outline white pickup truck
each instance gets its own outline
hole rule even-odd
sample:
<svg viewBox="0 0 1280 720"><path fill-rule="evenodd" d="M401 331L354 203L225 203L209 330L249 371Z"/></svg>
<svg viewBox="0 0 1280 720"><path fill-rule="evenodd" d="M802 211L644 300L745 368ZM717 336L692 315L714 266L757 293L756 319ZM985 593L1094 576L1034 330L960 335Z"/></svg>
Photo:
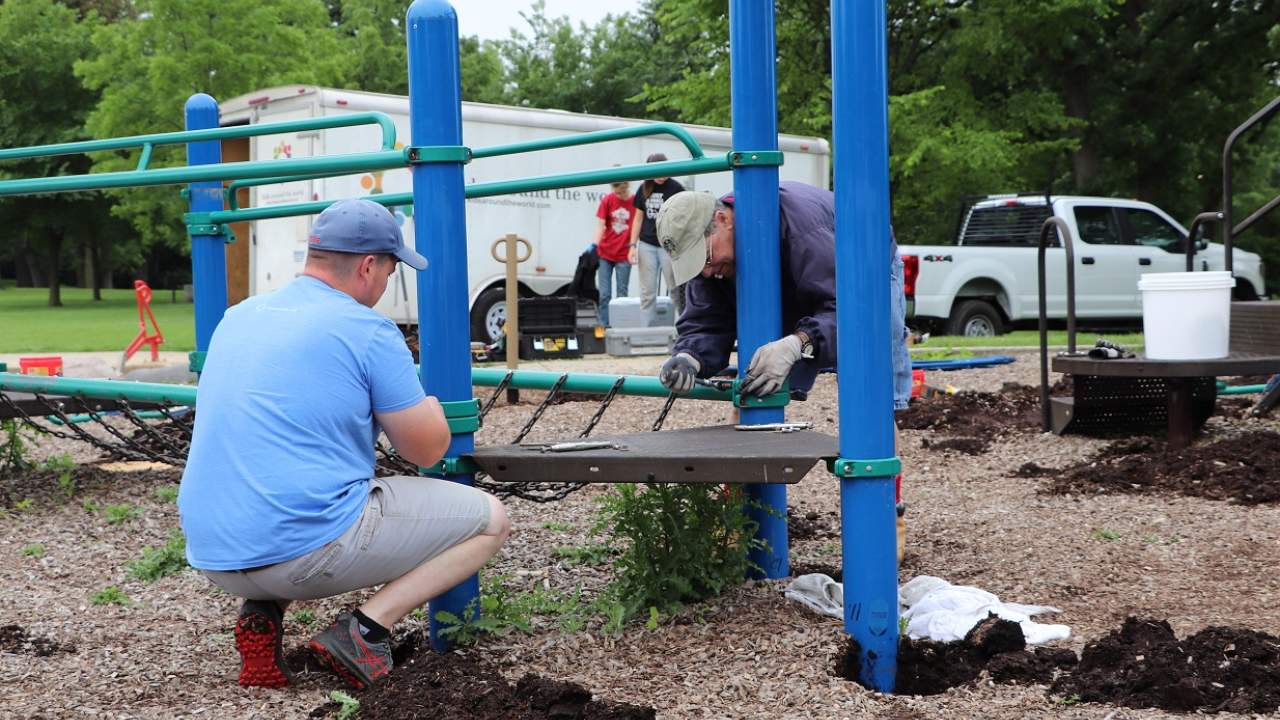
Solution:
<svg viewBox="0 0 1280 720"><path fill-rule="evenodd" d="M1135 320L1141 318L1141 298L1137 286L1141 274L1184 271L1187 230L1158 207L1139 201L1096 197L1021 195L989 197L972 205L963 213L955 245L935 246L902 245L900 252L904 260L908 314L915 322L942 334L977 336L1001 334L1010 324L1038 319L1037 247L1041 225L1051 214L1063 220L1071 230L1075 260L1075 303L1077 318L1095 320ZM1054 235L1046 252L1047 313L1050 319L1066 318L1066 281L1065 252ZM1261 257L1254 253L1233 249L1233 271L1236 277L1235 300L1255 300L1265 296ZM1220 270L1224 268L1224 246L1204 241L1197 232L1196 269Z"/></svg>

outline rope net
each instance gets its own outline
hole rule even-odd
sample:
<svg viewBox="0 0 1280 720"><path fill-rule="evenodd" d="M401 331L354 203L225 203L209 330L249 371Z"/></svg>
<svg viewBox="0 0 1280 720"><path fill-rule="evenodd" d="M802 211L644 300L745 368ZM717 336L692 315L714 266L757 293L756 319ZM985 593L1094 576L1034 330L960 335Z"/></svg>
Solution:
<svg viewBox="0 0 1280 720"><path fill-rule="evenodd" d="M110 400L40 394L10 394L0 390L0 419L11 420L39 434L86 443L104 452L111 460L143 460L184 467L189 450L196 409L130 401L119 395ZM584 487L586 483L497 483L482 472L476 472L474 485L502 499L516 497L540 503L557 501ZM378 477L421 474L419 467L400 456L380 440L375 445L376 473ZM569 377L566 372L553 384L510 444L518 444L530 434L549 407L556 404ZM603 396L598 407L578 437L588 438L621 391L625 378L619 377ZM511 383L513 373L508 373L481 406L478 415L481 424ZM661 429L678 396L670 394L652 426L653 432Z"/></svg>

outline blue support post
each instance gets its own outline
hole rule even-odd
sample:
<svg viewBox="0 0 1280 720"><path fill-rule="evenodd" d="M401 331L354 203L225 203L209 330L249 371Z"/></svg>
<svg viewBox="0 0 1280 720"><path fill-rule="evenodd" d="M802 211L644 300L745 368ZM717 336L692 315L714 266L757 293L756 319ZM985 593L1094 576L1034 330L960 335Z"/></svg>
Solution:
<svg viewBox="0 0 1280 720"><path fill-rule="evenodd" d="M737 327L740 378L758 346L777 340L782 329L778 181L777 166L747 166L734 169ZM733 146L736 151L777 150L775 47L775 24L773 3L756 0L732 0L730 7L731 99ZM765 578L779 578L789 575L786 486L780 484L748 485L748 495L754 502L748 512L759 525L758 536L767 546L753 552L750 559L762 569ZM783 408L742 408L740 418L744 424L764 424L784 421Z"/></svg>
<svg viewBox="0 0 1280 720"><path fill-rule="evenodd" d="M228 301L226 275L225 237L219 234L191 235L191 249L195 310L196 351L201 354L207 351L211 337L226 309ZM185 104L185 123L187 131L219 127L219 112L217 102L207 94L199 93L191 96ZM218 181L190 183L189 188L190 212L213 212L223 210L222 183ZM188 166L215 164L221 163L221 145L219 140L187 143Z"/></svg>
<svg viewBox="0 0 1280 720"><path fill-rule="evenodd" d="M416 250L428 260L428 269L417 273L421 379L425 392L444 402L469 400L472 396L470 364L464 179L461 162L430 162L412 166ZM456 12L446 0L414 0L406 14L411 140L415 146L457 146L462 144L460 66ZM469 604L480 595L478 574L464 581L430 603L430 644L439 652L449 648L435 614L443 610L463 618ZM475 448L472 432L455 434L445 457L454 458ZM472 474L445 475L445 479L470 485L475 481ZM478 607L472 607L473 616L478 617Z"/></svg>
<svg viewBox="0 0 1280 720"><path fill-rule="evenodd" d="M878 691L892 692L895 684L898 636L894 477L883 470L897 463L866 463L895 457L894 448L889 320L890 226L889 207L886 12L884 0L832 0L833 131L836 208L836 274L839 372L838 379L841 458L861 461L858 472L841 477L841 502L845 629L861 646L861 682Z"/></svg>

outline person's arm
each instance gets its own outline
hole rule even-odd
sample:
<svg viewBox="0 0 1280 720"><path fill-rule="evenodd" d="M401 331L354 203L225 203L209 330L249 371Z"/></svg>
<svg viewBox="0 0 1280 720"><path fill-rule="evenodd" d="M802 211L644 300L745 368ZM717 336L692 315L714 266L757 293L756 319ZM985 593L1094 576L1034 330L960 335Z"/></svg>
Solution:
<svg viewBox="0 0 1280 720"><path fill-rule="evenodd" d="M443 458L451 440L450 429L438 400L431 395L412 407L391 412L374 412L375 418L400 456L422 467L429 467Z"/></svg>
<svg viewBox="0 0 1280 720"><path fill-rule="evenodd" d="M628 254L628 263L635 265L638 261L638 240L643 219L640 214L640 211L633 201L632 206L632 218L630 230L630 234ZM636 198L640 197L637 194Z"/></svg>
<svg viewBox="0 0 1280 720"><path fill-rule="evenodd" d="M795 294L801 301L801 306L808 308L808 314L802 317L791 330L803 332L814 345L815 350L813 362L819 369L836 367L836 317L834 247L834 239L819 231L810 233L804 237L793 237L789 239L791 281L795 288Z"/></svg>
<svg viewBox="0 0 1280 720"><path fill-rule="evenodd" d="M596 227L594 235L593 243L599 246L603 238L606 225L604 218L597 218Z"/></svg>
<svg viewBox="0 0 1280 720"><path fill-rule="evenodd" d="M719 279L696 276L686 284L686 299L685 310L677 322L679 337L673 348L673 354L688 353L697 359L700 365L698 377L708 377L726 368L736 335L736 321L733 279Z"/></svg>

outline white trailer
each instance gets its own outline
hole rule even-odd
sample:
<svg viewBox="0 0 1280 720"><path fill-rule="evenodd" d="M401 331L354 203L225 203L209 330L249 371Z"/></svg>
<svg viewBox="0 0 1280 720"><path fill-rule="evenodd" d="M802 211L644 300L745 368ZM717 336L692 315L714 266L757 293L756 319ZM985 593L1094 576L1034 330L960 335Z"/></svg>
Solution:
<svg viewBox="0 0 1280 720"><path fill-rule="evenodd" d="M519 269L521 295L549 295L560 291L572 280L579 256L593 241L596 208L607 187L587 187L467 200L468 266L472 337L493 340L505 315L504 267L490 255L493 242L510 232L530 241L533 255ZM221 103L221 125L272 122L373 111L385 112L395 121L398 146L410 143L407 97L298 85L262 89ZM650 153L663 152L672 160L687 158L689 153L676 138L660 135L473 161L463 168L467 184L588 170L641 163ZM640 120L464 102L462 106L463 144L475 148L645 124ZM249 229L247 294L263 293L285 285L302 271L312 216L255 221ZM390 171L252 187L248 205L254 207L412 191L408 168ZM374 151L379 148L380 130L372 125L256 137L249 141L248 159L294 158ZM829 187L830 147L825 139L779 135L779 147L786 155L779 177ZM402 270L375 308L400 324L417 324L416 275ZM729 129L684 124L709 157L733 149ZM732 189L731 172L677 178L686 188L722 193ZM408 243L413 244L412 206L396 210ZM632 273L632 294L638 293L638 282Z"/></svg>

